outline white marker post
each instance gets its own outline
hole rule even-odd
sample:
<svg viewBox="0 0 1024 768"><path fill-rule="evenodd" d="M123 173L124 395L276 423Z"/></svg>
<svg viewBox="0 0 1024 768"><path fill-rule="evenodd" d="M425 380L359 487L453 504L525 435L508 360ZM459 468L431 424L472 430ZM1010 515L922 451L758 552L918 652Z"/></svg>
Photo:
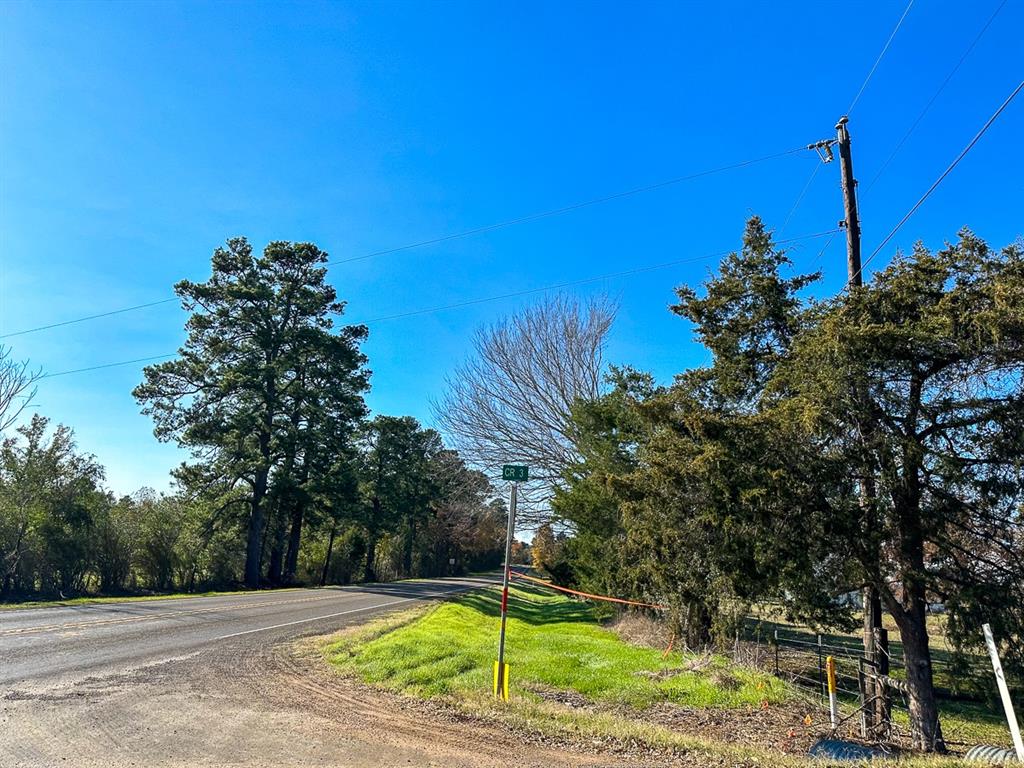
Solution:
<svg viewBox="0 0 1024 768"><path fill-rule="evenodd" d="M983 627L985 640L992 662L999 692L1001 697L1018 761L1024 763L1024 745L1001 663L990 625L986 623Z"/></svg>
<svg viewBox="0 0 1024 768"><path fill-rule="evenodd" d="M493 679L493 692L495 697L507 701L509 697L508 665L504 664L504 657L511 555L517 503L518 480L528 480L528 470L527 466L505 465L503 469L503 479L512 481L510 493L510 504L508 518L502 593L498 658L495 664Z"/></svg>

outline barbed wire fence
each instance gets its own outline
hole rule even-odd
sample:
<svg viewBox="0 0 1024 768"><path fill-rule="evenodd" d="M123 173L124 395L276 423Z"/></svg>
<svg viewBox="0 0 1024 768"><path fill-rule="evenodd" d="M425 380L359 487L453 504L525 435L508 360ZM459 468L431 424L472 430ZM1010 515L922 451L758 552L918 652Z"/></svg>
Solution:
<svg viewBox="0 0 1024 768"><path fill-rule="evenodd" d="M758 622L744 635L750 648L746 651L747 660L757 660L758 666L818 697L823 712L828 710L827 659L833 658L840 718L832 730L833 735L854 735L881 745L899 746L910 744L908 699L906 684L906 665L899 642L886 647L884 659L872 660L865 658L860 637L822 634L809 627L773 622ZM955 702L975 704L996 711L991 674L985 656L953 655L939 648L932 661L936 692L940 704ZM959 743L946 738L948 745Z"/></svg>

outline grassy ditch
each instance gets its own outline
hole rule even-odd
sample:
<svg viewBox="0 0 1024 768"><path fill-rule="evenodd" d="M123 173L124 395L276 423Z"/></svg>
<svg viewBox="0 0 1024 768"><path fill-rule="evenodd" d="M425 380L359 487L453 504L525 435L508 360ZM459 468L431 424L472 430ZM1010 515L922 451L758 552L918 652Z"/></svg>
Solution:
<svg viewBox="0 0 1024 768"><path fill-rule="evenodd" d="M689 707L749 707L780 703L789 696L787 688L780 680L756 670L730 666L725 657L686 658L675 652L662 659L662 651L627 644L596 622L587 604L544 593L539 589L518 587L511 590L506 659L510 665L512 685L517 695L536 700L555 690L573 692L593 702L608 702L642 709L663 701ZM326 647L329 660L341 669L350 671L366 682L421 697L489 691L497 637L498 595L495 590L480 591L438 606L398 630L366 637L359 634L343 637Z"/></svg>
<svg viewBox="0 0 1024 768"><path fill-rule="evenodd" d="M739 666L720 656L696 656L633 645L600 624L589 605L531 587L516 586L511 592L506 659L511 666L512 700L504 705L490 696L492 667L496 652L499 606L498 590L482 590L433 606L416 608L338 633L323 641L320 650L335 670L368 684L400 694L436 701L470 715L503 722L525 731L612 749L642 745L686 755L697 764L804 766L812 764L803 756L810 742L827 731L818 699L757 669ZM901 766L959 765L951 758L901 759Z"/></svg>
<svg viewBox="0 0 1024 768"><path fill-rule="evenodd" d="M697 729L687 733L664 719L669 712L719 712L728 720L733 712L744 718L778 710L794 700L793 688L757 670L731 666L724 657L691 656L631 645L598 623L589 605L529 587L511 589L506 658L511 667L512 700L504 705L491 697L491 678L498 631L499 597L497 590L481 590L438 605L397 613L327 638L320 647L325 657L338 671L380 688L423 699L437 700L473 716L500 721L525 732L566 739L602 749L633 751L649 747L686 755L700 765L799 765L805 762L738 738L726 743ZM784 714L798 724L804 715Z"/></svg>

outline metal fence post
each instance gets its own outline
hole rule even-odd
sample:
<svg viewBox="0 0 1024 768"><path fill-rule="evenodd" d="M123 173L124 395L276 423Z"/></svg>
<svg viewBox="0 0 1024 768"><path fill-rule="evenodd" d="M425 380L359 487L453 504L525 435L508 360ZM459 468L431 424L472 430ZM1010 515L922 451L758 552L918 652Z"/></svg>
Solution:
<svg viewBox="0 0 1024 768"><path fill-rule="evenodd" d="M828 686L829 702L830 720L833 730L837 729L839 725L839 711L837 697L837 678L835 660L831 655L826 658L826 669Z"/></svg>
<svg viewBox="0 0 1024 768"><path fill-rule="evenodd" d="M863 657L858 658L858 687L860 695L860 736L865 739L868 735L868 725L866 712L868 701L869 701L866 676L864 671L865 661Z"/></svg>
<svg viewBox="0 0 1024 768"><path fill-rule="evenodd" d="M825 697L825 676L822 643L822 637L820 633L817 636L817 643L818 665L820 690L822 701Z"/></svg>
<svg viewBox="0 0 1024 768"><path fill-rule="evenodd" d="M777 678L780 674L779 661L779 636L778 629L774 629L774 673Z"/></svg>
<svg viewBox="0 0 1024 768"><path fill-rule="evenodd" d="M888 736L891 725L891 688L882 681L890 675L890 657L888 633L884 628L876 627L873 631L878 666L877 670L878 676L875 691L874 713L875 725L878 734L882 736Z"/></svg>
<svg viewBox="0 0 1024 768"><path fill-rule="evenodd" d="M1011 734L1018 761L1024 762L1024 744L1014 710L1010 693L1007 686L997 646L989 623L984 623L983 628L984 638L990 655L998 688Z"/></svg>

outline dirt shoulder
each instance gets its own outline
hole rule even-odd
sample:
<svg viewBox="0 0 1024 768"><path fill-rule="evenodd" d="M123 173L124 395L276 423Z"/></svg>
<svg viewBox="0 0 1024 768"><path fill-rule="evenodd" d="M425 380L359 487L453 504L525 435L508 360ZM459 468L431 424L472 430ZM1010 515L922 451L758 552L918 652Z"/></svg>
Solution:
<svg viewBox="0 0 1024 768"><path fill-rule="evenodd" d="M613 626L619 639L582 618L562 615L569 607L526 600L518 609L516 644L516 692L508 703L491 698L484 671L491 642L479 632L492 629L495 609L487 595L473 594L430 609L414 609L297 646L292 660L298 674L315 675L321 691L346 691L343 697L386 702L389 710L444 729L469 734L492 734L520 749L539 746L570 754L581 764L592 758L604 763L619 761L634 765L720 766L785 766L792 768L823 764L807 757L809 748L820 739L832 737L827 714L818 698L788 687L780 697L762 675L711 654L677 654L666 663L661 638L625 636L636 627ZM901 765L954 766L957 760L904 757ZM851 719L840 735L853 738L855 724ZM636 653L636 646L652 646L657 652Z"/></svg>
<svg viewBox="0 0 1024 768"><path fill-rule="evenodd" d="M335 701L354 702L366 718L383 709L386 718L393 718L398 731L415 737L425 731L434 735L436 745L452 749L469 741L485 745L500 744L500 753L507 761L508 749L521 756L522 764L665 766L696 768L700 766L763 766L774 752L775 765L796 765L805 762L800 758L816 737L815 730L804 726L804 708L788 707L768 711L740 710L702 710L659 706L644 714L650 728L666 727L686 736L687 746L661 746L642 738L597 735L586 730L588 720L601 728L609 719L636 718L636 713L594 704L572 693L530 686L530 692L542 700L535 704L481 706L477 715L473 705L463 708L441 699L424 700L380 690L337 672L323 660L323 639L295 645L287 662L293 674L305 676L305 683L297 681L293 689L315 688L319 694ZM465 765L491 765L475 750ZM533 711L524 717L524 705ZM407 732L405 722L413 725ZM608 731L617 727L608 723Z"/></svg>
<svg viewBox="0 0 1024 768"><path fill-rule="evenodd" d="M147 666L124 674L97 677L49 688L13 688L0 697L0 764L31 768L69 765L83 768L252 766L258 768L296 767L445 766L573 766L626 765L624 759L537 739L527 741L506 729L426 712L413 702L365 688L342 678L308 652L309 645L248 643L224 643L190 657Z"/></svg>
<svg viewBox="0 0 1024 768"><path fill-rule="evenodd" d="M262 662L273 667L273 675L255 675L253 679L265 683L262 694L281 706L310 714L361 738L367 737L390 748L416 752L420 757L419 765L508 766L512 755L517 766L563 766L638 765L635 761L625 761L626 755L609 755L569 741L550 739L538 734L531 735L446 707L378 690L338 674L324 662L318 642L308 640L280 649Z"/></svg>

